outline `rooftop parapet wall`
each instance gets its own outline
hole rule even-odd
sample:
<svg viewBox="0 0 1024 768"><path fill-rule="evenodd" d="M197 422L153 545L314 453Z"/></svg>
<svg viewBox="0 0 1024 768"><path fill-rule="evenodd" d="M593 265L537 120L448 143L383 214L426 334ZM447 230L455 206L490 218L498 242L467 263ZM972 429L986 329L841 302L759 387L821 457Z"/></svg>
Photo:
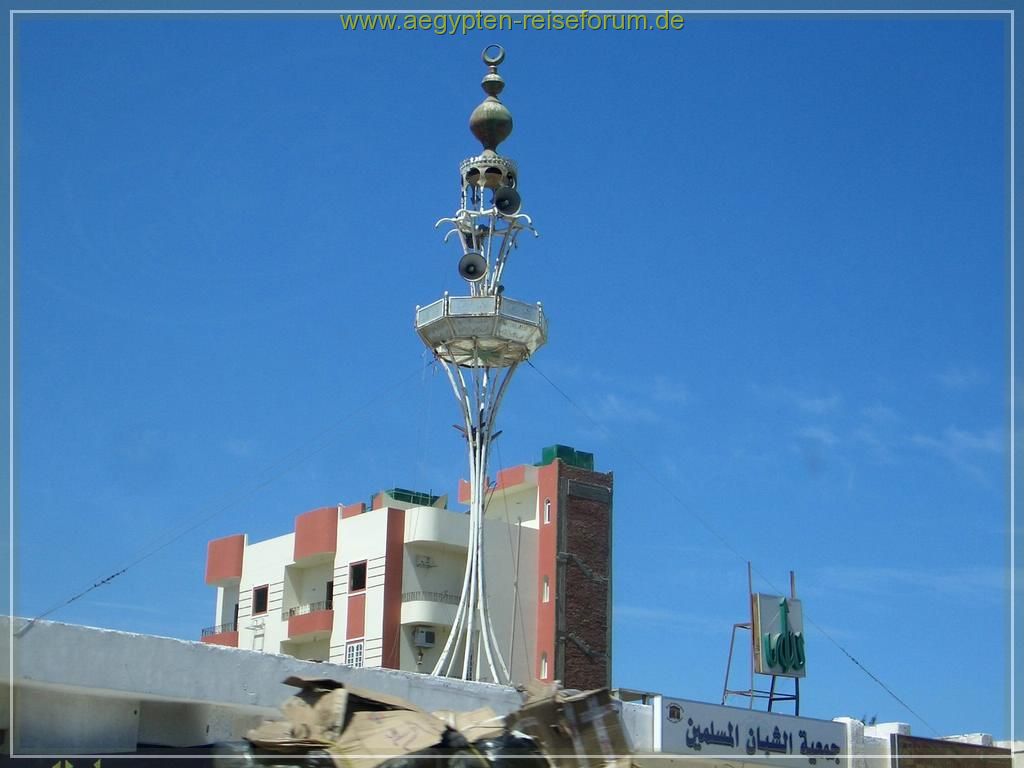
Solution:
<svg viewBox="0 0 1024 768"><path fill-rule="evenodd" d="M56 687L112 696L130 696L142 699L197 702L240 707L255 713L276 714L281 703L296 690L282 682L287 676L298 675L328 677L358 687L400 697L426 709L470 710L487 705L501 715L518 709L522 699L514 688L442 678L389 669L352 668L341 665L303 661L292 657L175 639L38 620L28 631L14 641L14 685ZM0 646L7 646L9 618L0 617ZM13 630L18 633L30 622L16 617Z"/></svg>
<svg viewBox="0 0 1024 768"><path fill-rule="evenodd" d="M366 513L367 509L365 502L360 502L342 506L341 513L342 519L345 519Z"/></svg>
<svg viewBox="0 0 1024 768"><path fill-rule="evenodd" d="M494 493L513 489L521 486L534 488L537 484L537 468L530 465L520 465L500 470L497 474L497 479L492 483L488 478L488 486L489 492ZM470 501L470 487L468 481L460 478L458 486L458 502L467 505Z"/></svg>

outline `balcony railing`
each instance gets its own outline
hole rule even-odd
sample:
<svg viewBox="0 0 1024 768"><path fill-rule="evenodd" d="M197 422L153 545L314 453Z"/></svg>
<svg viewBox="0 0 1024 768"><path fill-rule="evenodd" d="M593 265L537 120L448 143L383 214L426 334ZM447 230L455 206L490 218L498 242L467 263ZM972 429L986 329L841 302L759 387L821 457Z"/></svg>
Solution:
<svg viewBox="0 0 1024 768"><path fill-rule="evenodd" d="M302 615L319 611L328 610L332 608L333 601L320 601L312 603L296 606L282 610L282 619L287 619L296 616Z"/></svg>
<svg viewBox="0 0 1024 768"><path fill-rule="evenodd" d="M456 605L458 605L461 598L461 594L454 594L447 591L442 592L422 591L402 593L402 602L423 601L435 602Z"/></svg>
<svg viewBox="0 0 1024 768"><path fill-rule="evenodd" d="M202 629L200 637L205 638L210 636L224 633L237 631L237 621L234 621Z"/></svg>

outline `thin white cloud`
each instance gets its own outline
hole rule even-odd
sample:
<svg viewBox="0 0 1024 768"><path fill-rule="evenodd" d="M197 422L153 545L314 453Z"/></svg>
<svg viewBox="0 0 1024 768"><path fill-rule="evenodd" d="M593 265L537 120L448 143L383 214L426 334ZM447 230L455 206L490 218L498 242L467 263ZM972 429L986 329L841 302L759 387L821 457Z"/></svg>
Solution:
<svg viewBox="0 0 1024 768"><path fill-rule="evenodd" d="M939 437L919 434L913 435L910 439L912 443L935 453L961 469L982 479L985 478L978 463L987 461L991 463L992 458L1000 455L1004 449L1004 437L1001 429L991 429L981 432L973 432L953 427L947 427Z"/></svg>
<svg viewBox="0 0 1024 768"><path fill-rule="evenodd" d="M802 438L818 444L824 447L832 447L839 443L839 439L831 429L823 426L809 426L798 430L797 435Z"/></svg>
<svg viewBox="0 0 1024 768"><path fill-rule="evenodd" d="M930 435L916 434L910 437L910 442L940 457L984 485L990 486L992 481L991 470L998 470L1001 466L1000 456L1005 448L1001 429L989 429L982 432L974 432L954 427L946 427L938 437Z"/></svg>
<svg viewBox="0 0 1024 768"><path fill-rule="evenodd" d="M934 595L962 598L1004 600L1009 583L1009 570L993 566L952 566L941 569L910 568L895 566L831 566L814 569L803 581L810 582L823 593L834 592L844 592L883 597L891 600L894 596L922 590Z"/></svg>
<svg viewBox="0 0 1024 768"><path fill-rule="evenodd" d="M690 399L690 391L673 377L661 374L640 377L611 375L598 369L585 369L565 364L556 367L555 380L559 377L568 379L585 378L594 395L584 406L591 419L601 425L605 423L648 424L659 423L670 406L687 404ZM603 426L597 426L596 431L600 437L605 438Z"/></svg>
<svg viewBox="0 0 1024 768"><path fill-rule="evenodd" d="M975 368L964 368L953 366L936 375L936 378L941 387L952 392L961 392L969 390L981 381L981 375Z"/></svg>
<svg viewBox="0 0 1024 768"><path fill-rule="evenodd" d="M654 385L652 393L653 400L664 403L683 404L688 402L690 396L688 390L680 384L664 376L654 376L653 381Z"/></svg>
<svg viewBox="0 0 1024 768"><path fill-rule="evenodd" d="M632 402L619 395L608 393L601 397L596 406L591 411L592 418L599 422L650 423L656 423L660 420L654 410L647 406Z"/></svg>
<svg viewBox="0 0 1024 768"><path fill-rule="evenodd" d="M896 460L898 442L906 438L897 434L897 428L902 420L901 416L893 409L879 402L860 408L861 424L852 429L851 434L853 441L864 446L877 461L886 464L893 464Z"/></svg>
<svg viewBox="0 0 1024 768"><path fill-rule="evenodd" d="M257 441L237 438L230 438L223 442L223 449L228 455L241 458L247 457L253 455L257 446Z"/></svg>
<svg viewBox="0 0 1024 768"><path fill-rule="evenodd" d="M886 464L891 464L895 463L896 459L894 448L892 441L879 434L878 431L871 427L864 426L853 431L853 438L857 441L865 445L875 457L879 461Z"/></svg>
<svg viewBox="0 0 1024 768"><path fill-rule="evenodd" d="M807 413L815 415L822 415L836 411L841 406L841 398L837 395L833 395L826 397L810 397L797 394L793 394L793 399L798 408Z"/></svg>
<svg viewBox="0 0 1024 768"><path fill-rule="evenodd" d="M881 404L875 404L861 408L861 413L865 418L872 422L879 424L890 424L899 421L899 416L893 409Z"/></svg>
<svg viewBox="0 0 1024 768"><path fill-rule="evenodd" d="M645 606L615 604L614 609L614 616L617 621L624 620L631 624L664 629L683 629L693 632L701 632L711 634L721 634L724 628L729 622L719 617Z"/></svg>
<svg viewBox="0 0 1024 768"><path fill-rule="evenodd" d="M842 407L843 399L840 395L835 393L825 396L811 394L788 387L764 387L755 383L751 385L752 391L759 397L771 400L785 402L806 414L821 416L838 411Z"/></svg>

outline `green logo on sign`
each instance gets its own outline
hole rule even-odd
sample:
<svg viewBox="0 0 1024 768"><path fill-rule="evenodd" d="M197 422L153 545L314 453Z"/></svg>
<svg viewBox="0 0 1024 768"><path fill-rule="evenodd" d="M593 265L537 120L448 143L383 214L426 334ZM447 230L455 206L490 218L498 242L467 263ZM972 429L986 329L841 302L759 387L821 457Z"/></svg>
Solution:
<svg viewBox="0 0 1024 768"><path fill-rule="evenodd" d="M804 639L802 633L795 633L789 630L788 614L789 610L788 600L784 599L780 602L781 624L781 632L774 634L762 633L762 647L767 667L781 667L783 673L789 670L799 671L805 667L805 656Z"/></svg>

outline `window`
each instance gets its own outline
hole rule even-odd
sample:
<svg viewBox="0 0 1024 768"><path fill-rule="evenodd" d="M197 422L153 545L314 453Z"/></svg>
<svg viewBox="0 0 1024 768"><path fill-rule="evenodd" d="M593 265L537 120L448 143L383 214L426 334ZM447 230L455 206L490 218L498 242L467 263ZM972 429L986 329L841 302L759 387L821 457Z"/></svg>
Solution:
<svg viewBox="0 0 1024 768"><path fill-rule="evenodd" d="M366 583L367 565L365 561L360 563L355 563L350 565L349 592L364 590L366 589Z"/></svg>
<svg viewBox="0 0 1024 768"><path fill-rule="evenodd" d="M545 681L548 677L548 658L546 653L542 653L541 657L540 666L540 679Z"/></svg>
<svg viewBox="0 0 1024 768"><path fill-rule="evenodd" d="M543 520L544 524L549 524L551 521L551 501L549 498L544 500L544 507Z"/></svg>
<svg viewBox="0 0 1024 768"><path fill-rule="evenodd" d="M255 615L267 613L268 607L268 597L269 589L268 585L253 588L252 599L252 609L251 614Z"/></svg>
<svg viewBox="0 0 1024 768"><path fill-rule="evenodd" d="M550 602L550 592L549 577L544 575L543 579L542 598L542 602L546 603Z"/></svg>
<svg viewBox="0 0 1024 768"><path fill-rule="evenodd" d="M325 593L325 607L328 611L333 609L333 580L331 580L326 582Z"/></svg>
<svg viewBox="0 0 1024 768"><path fill-rule="evenodd" d="M345 665L352 667L363 667L363 641L348 642L345 651Z"/></svg>

